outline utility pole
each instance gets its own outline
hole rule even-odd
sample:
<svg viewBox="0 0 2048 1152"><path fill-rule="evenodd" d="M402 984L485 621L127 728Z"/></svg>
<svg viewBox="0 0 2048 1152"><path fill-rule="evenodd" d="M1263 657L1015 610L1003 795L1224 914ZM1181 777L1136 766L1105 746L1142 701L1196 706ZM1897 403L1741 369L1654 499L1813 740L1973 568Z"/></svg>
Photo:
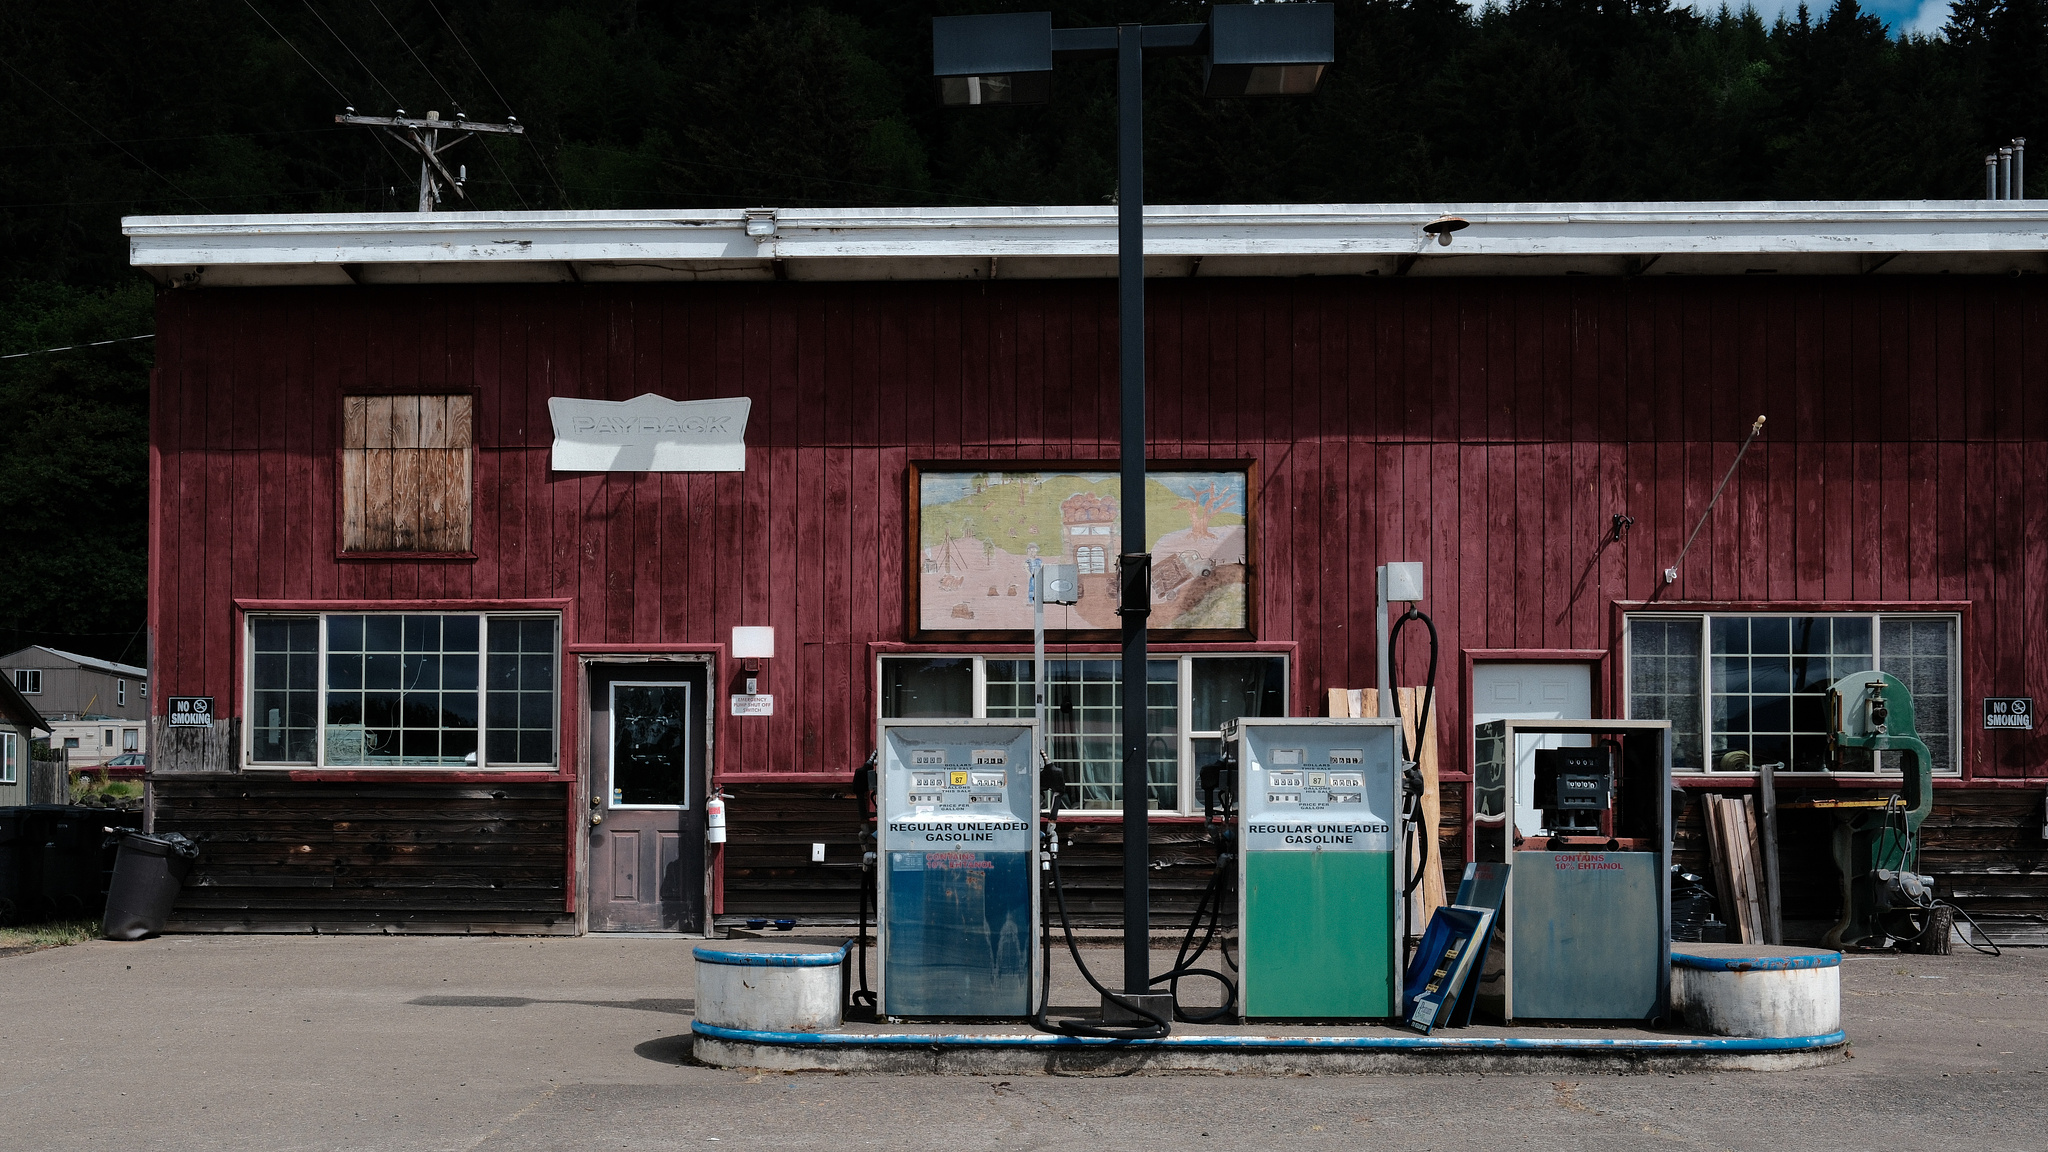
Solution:
<svg viewBox="0 0 2048 1152"><path fill-rule="evenodd" d="M465 199L466 165L459 166L452 175L439 156L477 133L523 135L524 127L511 116L505 124L469 121L458 111L453 121L441 121L438 111L427 111L425 119L406 118L405 109L398 109L395 117L358 116L352 106L334 118L336 123L378 127L421 158L418 212L431 213L446 191ZM443 143L439 142L442 130L462 133Z"/></svg>

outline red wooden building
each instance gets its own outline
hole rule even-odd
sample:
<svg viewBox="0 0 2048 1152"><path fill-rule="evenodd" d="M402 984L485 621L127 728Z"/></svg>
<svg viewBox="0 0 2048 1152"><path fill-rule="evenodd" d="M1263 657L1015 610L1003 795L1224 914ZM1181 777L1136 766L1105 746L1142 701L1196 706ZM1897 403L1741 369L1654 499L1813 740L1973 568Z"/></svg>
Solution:
<svg viewBox="0 0 2048 1152"><path fill-rule="evenodd" d="M174 925L187 930L559 931L657 925L695 930L749 916L851 920L861 845L851 784L881 715L1014 715L1024 666L1008 567L1032 548L1087 560L1095 524L1057 510L1116 466L1114 216L1094 208L131 218L134 263L162 283L152 418L151 676L158 689L153 819L205 845ZM1688 788L1746 790L1754 778L1717 770L1728 750L1787 764L1779 786L1819 793L1886 788L1869 774L1827 770L1817 693L1833 675L1876 664L1912 685L1940 789L1923 859L1944 895L2014 931L2048 910L2042 829L2048 750L2035 730L1984 727L1985 698L2035 696L2048 672L2048 287L2047 211L2010 204L1456 206L1473 225L1444 248L1420 231L1444 206L1157 208L1148 217L1150 443L1172 529L1209 543L1173 552L1182 628L1154 634L1156 908L1171 921L1206 877L1192 772L1230 714L1321 714L1329 688L1372 685L1374 565L1420 559L1444 650L1438 682L1446 867L1460 866L1473 719L1526 712L1672 718ZM1053 638L1056 726L1087 806L1115 805L1113 650L1080 609ZM744 398L742 470L658 470L628 460L632 431L687 441L697 408L556 406L650 395L674 402ZM1791 823L1783 861L1794 925L1833 919L1824 825ZM1073 870L1090 914L1114 922L1116 826L1083 837L1105 866ZM731 795L732 841L708 853L700 813L709 788ZM773 628L774 653L751 672L727 650L736 626ZM597 470L557 442L610 436L618 470ZM1708 501L1758 414L1770 420L1709 513ZM211 726L166 723L180 697L211 698ZM773 713L733 714L750 674ZM1682 829L1681 854L1700 852L1696 811ZM1421 680L1420 644L1396 678Z"/></svg>

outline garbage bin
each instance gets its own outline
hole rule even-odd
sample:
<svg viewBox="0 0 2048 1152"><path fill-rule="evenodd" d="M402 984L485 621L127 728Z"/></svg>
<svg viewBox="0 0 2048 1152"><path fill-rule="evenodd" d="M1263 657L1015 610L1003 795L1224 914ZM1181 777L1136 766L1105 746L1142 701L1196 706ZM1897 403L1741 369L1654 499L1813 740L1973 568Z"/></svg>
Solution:
<svg viewBox="0 0 2048 1152"><path fill-rule="evenodd" d="M0 807L0 924L16 923L23 918L24 878L28 871L26 827L27 811L20 807Z"/></svg>
<svg viewBox="0 0 2048 1152"><path fill-rule="evenodd" d="M140 940L160 933L172 910L184 879L198 854L197 845L179 833L154 834L128 833L121 837L118 855L107 895L103 937L109 940Z"/></svg>

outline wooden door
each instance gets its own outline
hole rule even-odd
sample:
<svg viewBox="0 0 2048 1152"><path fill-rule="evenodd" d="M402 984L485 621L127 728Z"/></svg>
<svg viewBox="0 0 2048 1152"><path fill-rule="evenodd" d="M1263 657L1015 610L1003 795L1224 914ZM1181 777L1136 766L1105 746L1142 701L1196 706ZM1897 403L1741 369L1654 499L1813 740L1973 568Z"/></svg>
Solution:
<svg viewBox="0 0 2048 1152"><path fill-rule="evenodd" d="M590 664L590 805L588 893L590 931L703 931L705 909L705 855L703 809L708 777L711 715L707 666L701 663Z"/></svg>

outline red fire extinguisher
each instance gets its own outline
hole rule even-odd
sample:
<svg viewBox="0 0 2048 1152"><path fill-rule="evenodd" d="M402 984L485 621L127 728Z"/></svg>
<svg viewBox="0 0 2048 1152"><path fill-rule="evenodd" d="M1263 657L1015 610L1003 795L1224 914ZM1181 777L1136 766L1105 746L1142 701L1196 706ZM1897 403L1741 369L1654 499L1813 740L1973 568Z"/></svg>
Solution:
<svg viewBox="0 0 2048 1152"><path fill-rule="evenodd" d="M706 803L707 829L707 844L724 844L727 838L727 826L725 801L727 797L721 791L713 794Z"/></svg>

